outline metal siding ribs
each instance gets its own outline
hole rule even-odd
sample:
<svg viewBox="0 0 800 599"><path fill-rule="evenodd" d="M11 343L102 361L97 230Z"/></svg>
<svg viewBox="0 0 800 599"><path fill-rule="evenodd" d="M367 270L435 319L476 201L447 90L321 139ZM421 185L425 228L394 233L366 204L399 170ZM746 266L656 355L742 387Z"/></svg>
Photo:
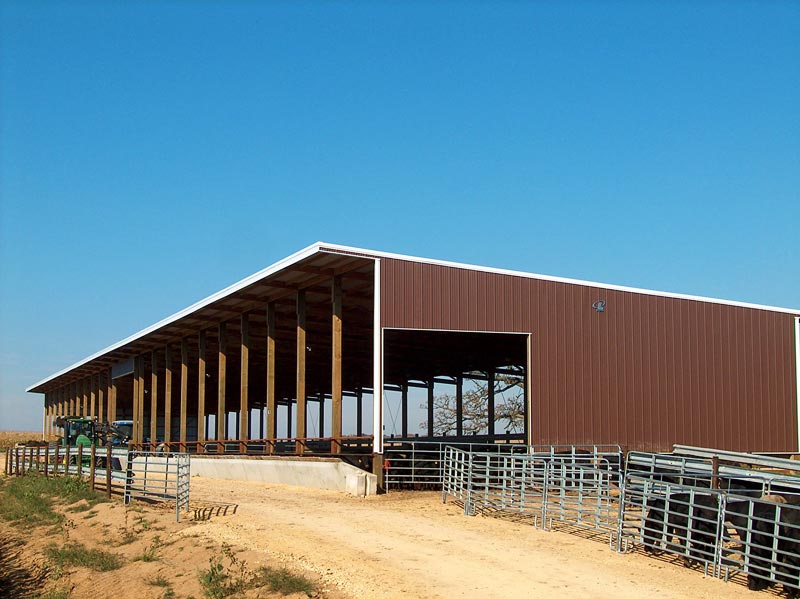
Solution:
<svg viewBox="0 0 800 599"><path fill-rule="evenodd" d="M532 333L533 443L619 443L625 447L647 450L666 450L674 443L717 446L732 450L785 451L797 449L796 392L794 388L794 318L789 314L754 308L655 295L383 258L382 327ZM593 301L606 300L605 312L592 310Z"/></svg>

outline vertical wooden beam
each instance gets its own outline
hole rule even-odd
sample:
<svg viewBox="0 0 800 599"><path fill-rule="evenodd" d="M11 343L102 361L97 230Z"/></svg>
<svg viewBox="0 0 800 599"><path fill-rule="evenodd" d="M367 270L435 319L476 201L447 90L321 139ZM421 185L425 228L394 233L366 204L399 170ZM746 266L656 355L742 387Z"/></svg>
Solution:
<svg viewBox="0 0 800 599"><path fill-rule="evenodd" d="M98 421L105 422L106 386L106 372L102 372L97 375L97 395L98 417Z"/></svg>
<svg viewBox="0 0 800 599"><path fill-rule="evenodd" d="M332 400L332 428L331 435L334 440L332 448L334 453L339 453L341 449L342 425L342 343L343 327L342 276L334 276L332 283Z"/></svg>
<svg viewBox="0 0 800 599"><path fill-rule="evenodd" d="M249 425L249 363L250 341L250 331L249 314L245 313L240 317L241 328L240 351L240 398L239 421L239 432L238 439L240 442L240 450L244 450L242 442L249 440L251 437Z"/></svg>
<svg viewBox="0 0 800 599"><path fill-rule="evenodd" d="M292 399L289 399L287 405L287 435L286 433L287 438L292 438L293 434L294 434L293 425L292 407L294 403Z"/></svg>
<svg viewBox="0 0 800 599"><path fill-rule="evenodd" d="M434 378L432 375L428 382L427 391L428 389L427 397L428 401L427 405L428 437L434 437Z"/></svg>
<svg viewBox="0 0 800 599"><path fill-rule="evenodd" d="M111 423L116 419L116 406L113 398L114 392L113 373L111 368L108 368L107 373L107 410L106 417L108 422Z"/></svg>
<svg viewBox="0 0 800 599"><path fill-rule="evenodd" d="M157 432L158 416L158 360L156 350L151 351L151 367L150 410L150 440L153 450L158 438Z"/></svg>
<svg viewBox="0 0 800 599"><path fill-rule="evenodd" d="M403 383L401 390L401 434L403 438L408 438L408 389L409 389L407 381Z"/></svg>
<svg viewBox="0 0 800 599"><path fill-rule="evenodd" d="M318 393L319 423L319 437L324 439L325 421L325 399L323 391ZM339 452L334 450L334 454Z"/></svg>
<svg viewBox="0 0 800 599"><path fill-rule="evenodd" d="M306 416L306 299L304 290L299 290L297 294L297 326L296 333L297 337L296 358L296 398L297 402L295 439L305 439L307 435ZM301 455L304 450L303 442L296 441L296 452Z"/></svg>
<svg viewBox="0 0 800 599"><path fill-rule="evenodd" d="M82 381L82 410L81 414L85 417L89 415L89 407L88 403L89 393L89 377L85 377Z"/></svg>
<svg viewBox="0 0 800 599"><path fill-rule="evenodd" d="M487 390L488 395L487 412L487 421L488 434L490 439L494 438L495 432L495 373L494 369L490 369L488 373Z"/></svg>
<svg viewBox="0 0 800 599"><path fill-rule="evenodd" d="M225 440L226 420L226 374L227 352L226 325L222 321L218 327L218 396L216 420L217 426L217 433L216 437L218 441Z"/></svg>
<svg viewBox="0 0 800 599"><path fill-rule="evenodd" d="M51 397L51 393L45 393L44 398L43 404L42 423L42 439L45 440L47 439L49 435L48 426Z"/></svg>
<svg viewBox="0 0 800 599"><path fill-rule="evenodd" d="M135 444L139 442L140 429L141 427L139 409L139 394L140 378L141 360L139 356L134 356L133 388L133 425L132 440Z"/></svg>
<svg viewBox="0 0 800 599"><path fill-rule="evenodd" d="M72 382L68 386L68 411L67 416L76 416L77 390L77 383Z"/></svg>
<svg viewBox="0 0 800 599"><path fill-rule="evenodd" d="M277 409L275 394L275 362L276 340L275 317L275 306L274 302L270 302L267 306L266 316L267 328L267 337L266 380L266 389L267 431L266 436L269 441L274 441L276 437ZM274 449L274 443L268 443L270 454Z"/></svg>
<svg viewBox="0 0 800 599"><path fill-rule="evenodd" d="M164 408L164 443L168 444L171 442L172 422L172 403L173 373L173 359L171 346L167 344L165 347L165 365L164 398L165 407Z"/></svg>
<svg viewBox="0 0 800 599"><path fill-rule="evenodd" d="M185 451L186 436L187 428L187 414L188 392L188 370L189 366L188 361L188 338L184 337L181 340L181 370L180 393L180 423L179 436L180 450Z"/></svg>
<svg viewBox="0 0 800 599"><path fill-rule="evenodd" d="M207 361L207 347L206 330L201 330L198 335L198 395L197 418L197 438L200 443L206 441L205 412L206 397Z"/></svg>
<svg viewBox="0 0 800 599"><path fill-rule="evenodd" d="M459 374L456 379L456 435L460 437L463 436L463 375Z"/></svg>
<svg viewBox="0 0 800 599"><path fill-rule="evenodd" d="M92 375L88 378L89 392L90 403L89 406L89 414L93 419L96 415L96 399L97 399L95 386L96 376Z"/></svg>
<svg viewBox="0 0 800 599"><path fill-rule="evenodd" d="M356 436L363 436L363 387L358 387L356 394Z"/></svg>

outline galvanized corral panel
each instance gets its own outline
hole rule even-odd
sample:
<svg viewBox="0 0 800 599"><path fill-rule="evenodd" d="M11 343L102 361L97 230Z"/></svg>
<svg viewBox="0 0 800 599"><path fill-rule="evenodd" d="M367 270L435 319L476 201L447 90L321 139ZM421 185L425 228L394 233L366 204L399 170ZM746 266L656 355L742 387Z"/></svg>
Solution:
<svg viewBox="0 0 800 599"><path fill-rule="evenodd" d="M381 321L383 327L531 333L532 442L542 444L621 443L624 447L648 450L668 450L675 443L745 451L794 451L798 448L794 323L792 314L745 307L530 278L395 259L382 258ZM604 299L606 309L599 313L592 304Z"/></svg>

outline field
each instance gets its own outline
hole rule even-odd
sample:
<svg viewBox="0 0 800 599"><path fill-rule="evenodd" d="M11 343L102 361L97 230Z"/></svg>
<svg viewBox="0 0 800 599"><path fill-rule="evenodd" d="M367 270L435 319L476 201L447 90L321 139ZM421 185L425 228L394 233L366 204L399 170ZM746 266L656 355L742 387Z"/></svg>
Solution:
<svg viewBox="0 0 800 599"><path fill-rule="evenodd" d="M0 431L0 450L5 451L8 447L13 447L16 443L30 441L37 441L41 440L41 432L29 432L7 431Z"/></svg>
<svg viewBox="0 0 800 599"><path fill-rule="evenodd" d="M110 502L87 499L70 478L61 489L45 524L27 521L45 507L14 508L17 495L28 500L40 486L14 491L20 479L0 478L0 548L0 586L8 597L86 598L124 596L158 599L183 599L309 597L324 599L475 598L537 597L543 599L573 597L628 599L654 596L673 599L754 598L771 595L750 593L740 580L728 584L674 562L646 557L639 553L620 555L609 549L607 537L535 530L528 524L488 517L468 517L451 501L443 505L439 492L399 492L363 499L332 492L250 482L191 478L192 509L177 523L171 506L135 502L126 508L118 497ZM37 486L51 481L25 481Z"/></svg>

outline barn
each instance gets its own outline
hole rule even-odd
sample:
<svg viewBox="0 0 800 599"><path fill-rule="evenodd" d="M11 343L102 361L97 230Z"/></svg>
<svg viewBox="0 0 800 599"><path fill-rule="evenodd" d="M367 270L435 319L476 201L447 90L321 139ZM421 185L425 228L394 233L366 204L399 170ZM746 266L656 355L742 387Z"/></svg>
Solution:
<svg viewBox="0 0 800 599"><path fill-rule="evenodd" d="M800 309L788 309L640 289L412 257L318 242L211 296L32 385L27 391L44 395L44 436L59 434L53 419L65 415L90 415L106 421L132 419L135 446L161 445L192 453L327 455L364 453L380 465L386 445L399 439L458 440L545 445L620 444L624 449L668 450L676 443L741 451L791 452L799 450Z"/></svg>

